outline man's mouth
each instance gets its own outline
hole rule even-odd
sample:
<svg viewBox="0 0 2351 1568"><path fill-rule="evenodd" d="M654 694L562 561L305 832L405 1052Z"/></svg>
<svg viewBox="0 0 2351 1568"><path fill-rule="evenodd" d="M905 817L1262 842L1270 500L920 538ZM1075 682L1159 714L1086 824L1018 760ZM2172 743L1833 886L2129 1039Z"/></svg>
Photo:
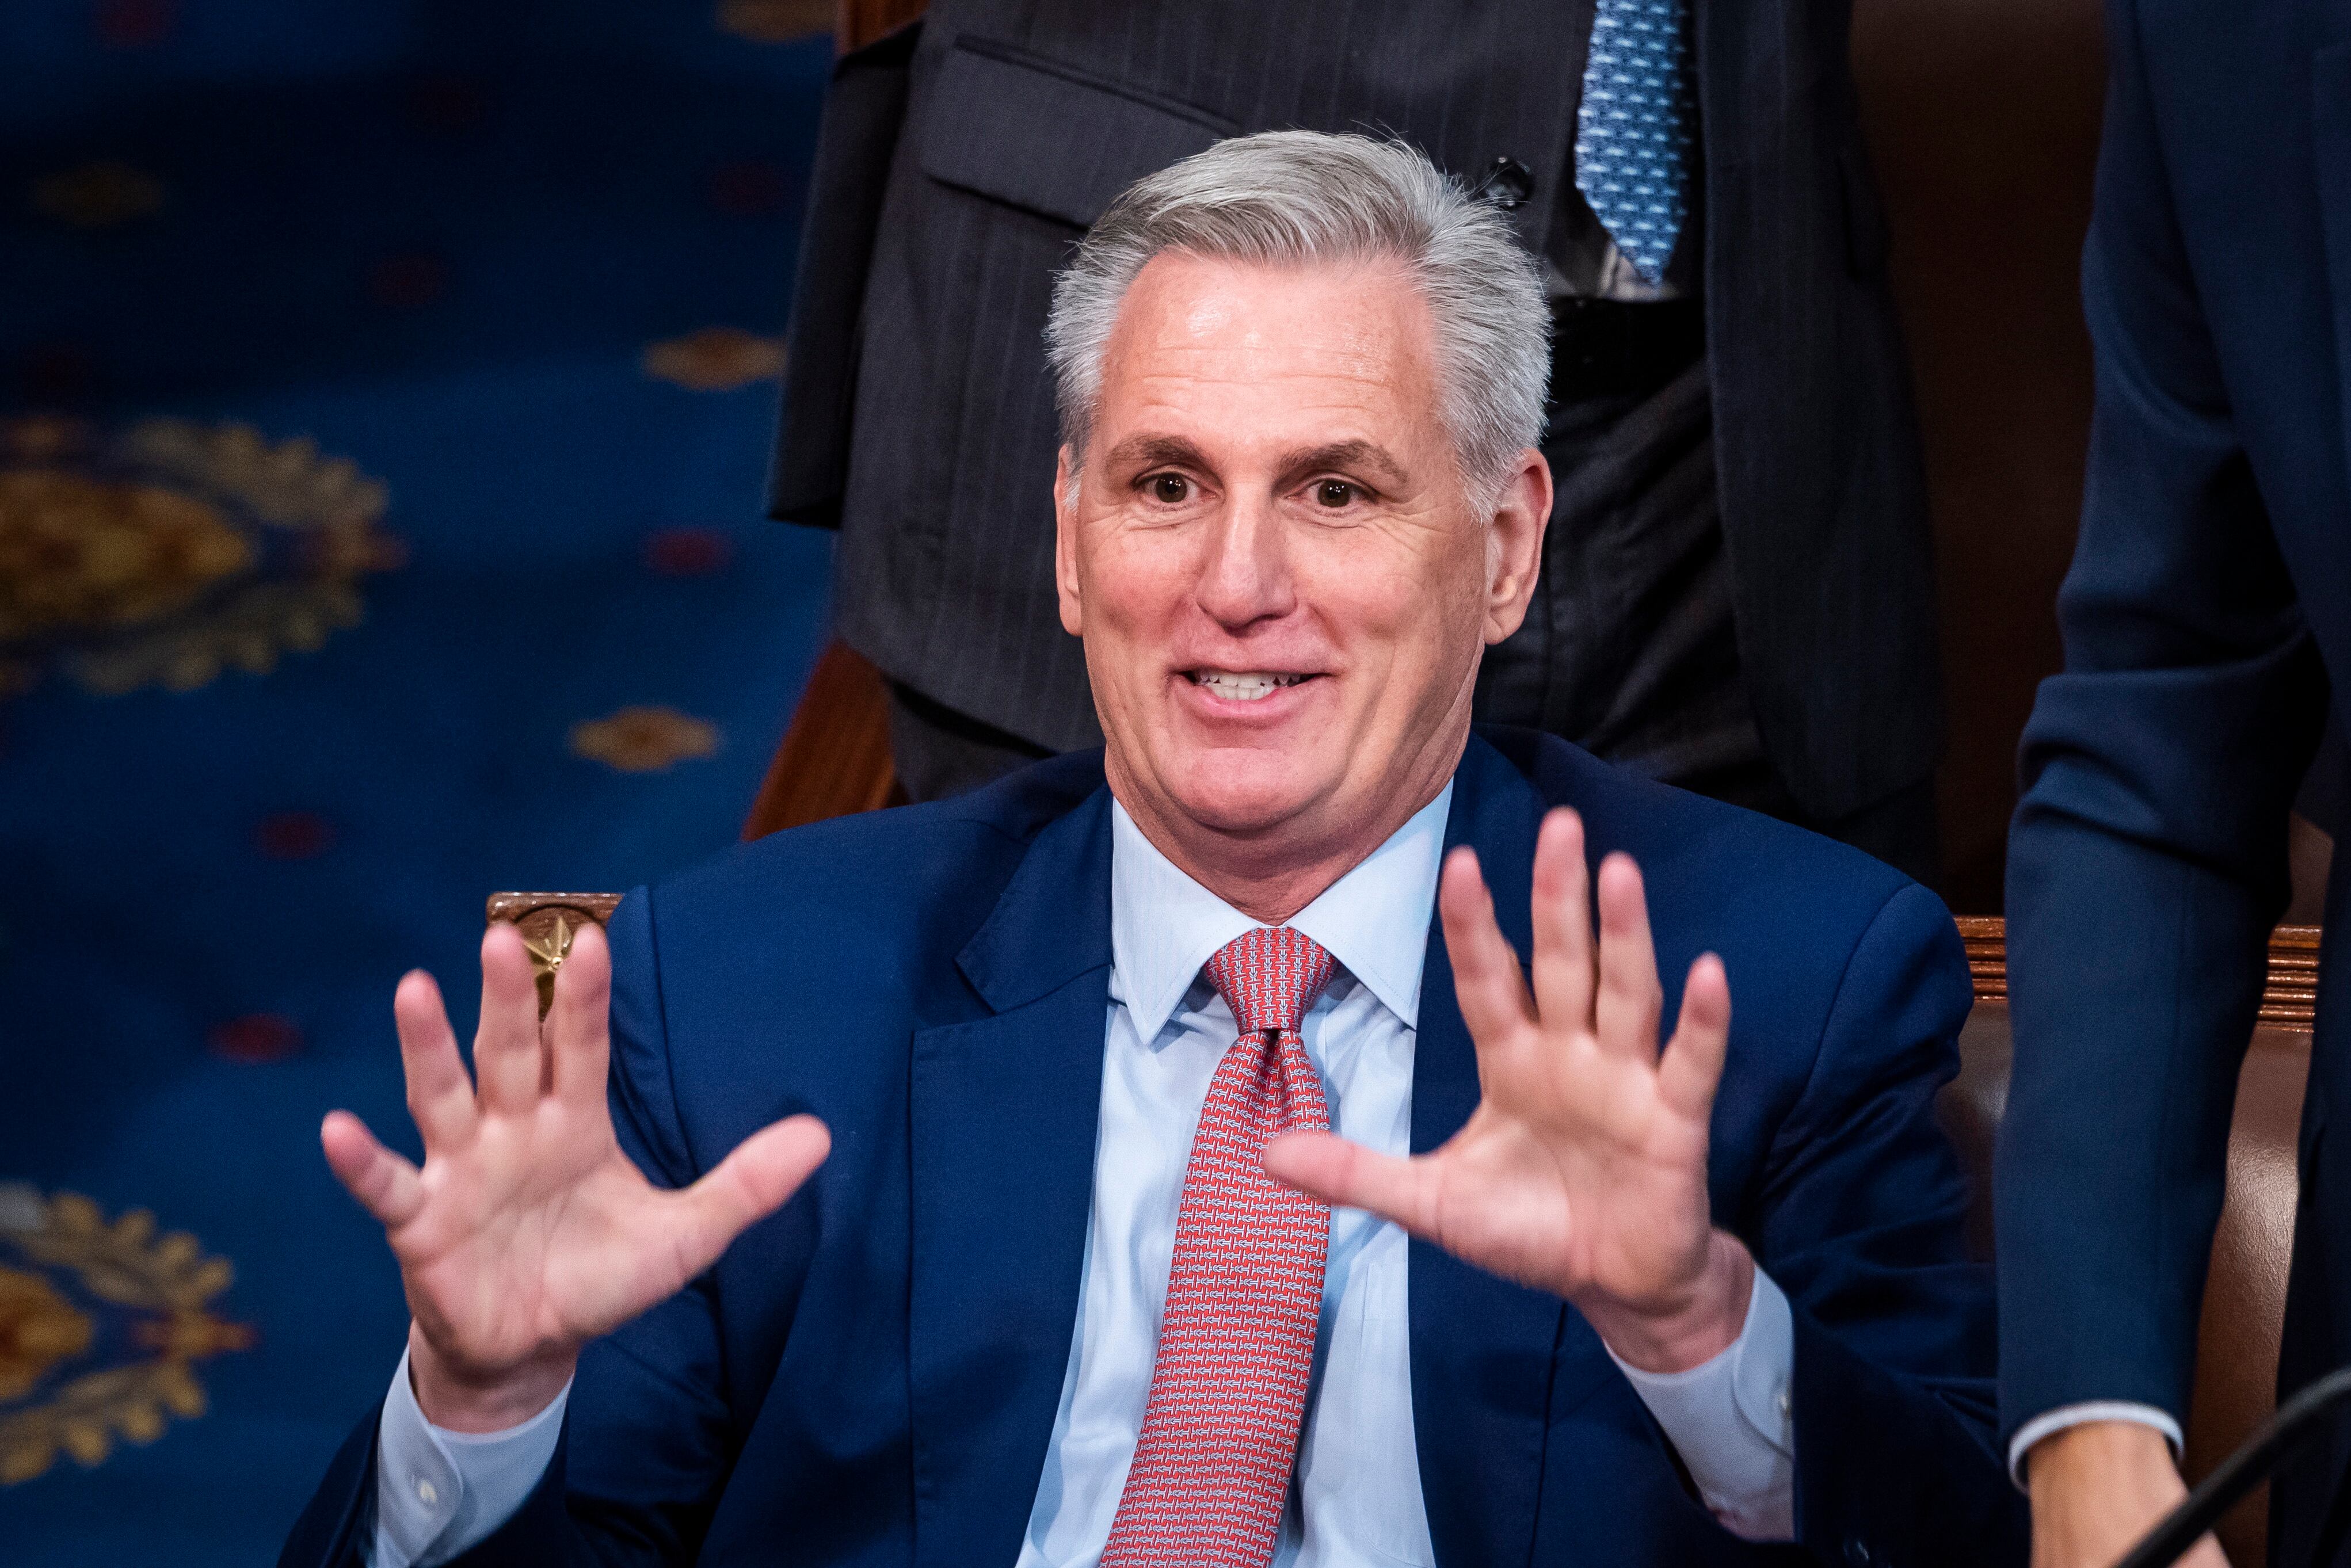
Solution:
<svg viewBox="0 0 2351 1568"><path fill-rule="evenodd" d="M1186 673L1188 680L1218 697L1245 702L1263 699L1278 690L1300 684L1313 677L1302 673L1270 673L1195 670Z"/></svg>

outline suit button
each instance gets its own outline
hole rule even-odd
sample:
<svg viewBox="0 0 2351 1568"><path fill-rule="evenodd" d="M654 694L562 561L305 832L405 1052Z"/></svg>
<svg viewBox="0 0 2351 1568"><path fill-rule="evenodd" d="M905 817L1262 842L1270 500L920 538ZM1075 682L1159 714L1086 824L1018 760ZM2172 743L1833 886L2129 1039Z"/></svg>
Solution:
<svg viewBox="0 0 2351 1568"><path fill-rule="evenodd" d="M1873 1554L1865 1542L1856 1536L1847 1538L1844 1546L1844 1556L1850 1568L1870 1568L1874 1561Z"/></svg>
<svg viewBox="0 0 2351 1568"><path fill-rule="evenodd" d="M1471 193L1474 198L1484 200L1505 211L1513 211L1524 205L1533 194L1534 180L1531 169L1514 158L1505 155L1497 158Z"/></svg>

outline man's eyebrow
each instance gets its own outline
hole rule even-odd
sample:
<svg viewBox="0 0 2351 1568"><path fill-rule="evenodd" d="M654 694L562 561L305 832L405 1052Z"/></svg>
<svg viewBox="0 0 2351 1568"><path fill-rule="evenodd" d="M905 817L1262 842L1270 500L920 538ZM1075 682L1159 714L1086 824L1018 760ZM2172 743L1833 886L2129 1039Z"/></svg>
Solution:
<svg viewBox="0 0 2351 1568"><path fill-rule="evenodd" d="M1114 446L1105 458L1105 465L1115 470L1155 467L1164 465L1205 470L1208 465L1195 444L1180 437L1159 435L1133 436Z"/></svg>
<svg viewBox="0 0 2351 1568"><path fill-rule="evenodd" d="M1319 470L1329 469L1366 473L1393 487L1403 485L1408 477L1404 468L1382 447L1370 441L1358 438L1307 448L1296 449L1285 455L1280 466L1282 474L1294 476Z"/></svg>

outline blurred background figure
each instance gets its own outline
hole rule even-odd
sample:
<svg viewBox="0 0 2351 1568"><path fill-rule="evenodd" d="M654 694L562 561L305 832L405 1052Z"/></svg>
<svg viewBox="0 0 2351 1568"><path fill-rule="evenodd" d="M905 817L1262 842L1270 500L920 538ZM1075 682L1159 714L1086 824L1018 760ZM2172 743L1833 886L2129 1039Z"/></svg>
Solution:
<svg viewBox="0 0 2351 1568"><path fill-rule="evenodd" d="M2007 894L2016 1072L1999 1156L2003 1424L2036 1509L2037 1562L2053 1568L2108 1563L2182 1494L2177 1459L2198 1374L2198 1330L2216 1222L2244 1178L2231 1167L2231 1115L2263 988L2264 946L2292 897L2290 805L2336 826L2345 766L2339 744L2312 763L2331 710L2340 730L2351 637L2351 13L2324 0L2267 5L2257 27L2237 7L2109 2L2107 126L2084 272L2085 313L2097 348L2097 402L2079 546L2059 601L2066 668L2043 685L2025 737ZM2298 1156L2299 1204L2275 1379L2283 1396L2351 1361L2350 1045L2338 995L2340 931L2323 951ZM2270 1509L2269 1559L2286 1568L2351 1562L2351 1421L2341 1420L2280 1475ZM2347 873L2339 859L2325 901L2325 925L2341 923Z"/></svg>
<svg viewBox="0 0 2351 1568"><path fill-rule="evenodd" d="M1035 480L1052 467L1056 435L1040 340L1050 270L1117 190L1223 136L1280 126L1400 135L1504 207L1548 268L1556 330L1547 453L1559 481L1541 593L1524 630L1486 663L1480 716L1547 728L1642 772L1818 828L1930 880L1937 862L1933 771L1943 740L1931 548L1911 397L1886 276L1886 223L1861 138L1843 6L1820 0L1505 0L1442 8L1390 0L1183 0L1170 5L940 0L921 23L844 63L829 109L794 315L793 357L773 498L777 516L841 528L834 586L841 635L889 676L898 780L915 800L964 790L1047 752L1100 744L1079 648L1054 615L1050 517Z"/></svg>
<svg viewBox="0 0 2351 1568"><path fill-rule="evenodd" d="M830 44L828 5L472 5L436 1L11 0L0 15L0 1556L13 1568L266 1563L406 1320L384 1249L319 1170L314 1127L324 1105L354 1095L392 1124L402 1095L386 1003L403 963L465 971L494 887L627 887L731 841L820 640L826 540L759 519L789 270Z"/></svg>

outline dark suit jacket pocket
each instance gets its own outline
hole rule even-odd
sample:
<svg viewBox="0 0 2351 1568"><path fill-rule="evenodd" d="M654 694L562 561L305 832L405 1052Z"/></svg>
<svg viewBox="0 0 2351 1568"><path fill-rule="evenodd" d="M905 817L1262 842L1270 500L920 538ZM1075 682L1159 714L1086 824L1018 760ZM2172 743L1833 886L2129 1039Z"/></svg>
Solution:
<svg viewBox="0 0 2351 1568"><path fill-rule="evenodd" d="M942 183L1081 229L1091 226L1113 199L1134 182L1234 134L1238 127L1206 111L1085 73L996 40L967 37L958 39L942 67L929 110L921 158L924 172Z"/></svg>

